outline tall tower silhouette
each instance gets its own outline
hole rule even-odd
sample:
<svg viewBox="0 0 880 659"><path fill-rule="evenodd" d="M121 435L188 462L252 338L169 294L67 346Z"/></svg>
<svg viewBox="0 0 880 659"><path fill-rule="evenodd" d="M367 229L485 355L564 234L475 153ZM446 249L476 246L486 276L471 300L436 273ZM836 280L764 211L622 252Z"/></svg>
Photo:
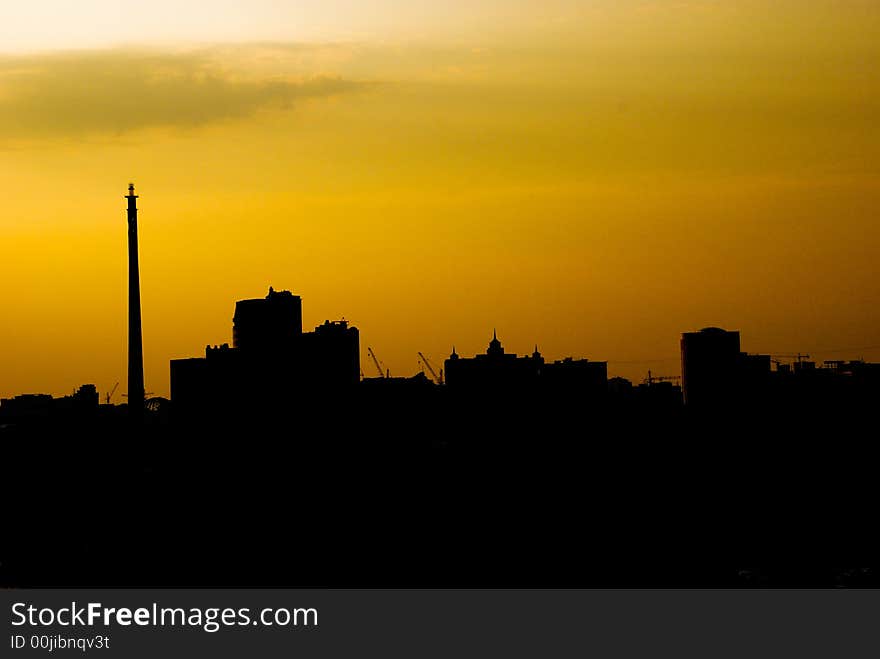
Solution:
<svg viewBox="0 0 880 659"><path fill-rule="evenodd" d="M134 194L134 184L130 183L128 190L127 201L129 268L129 331L128 354L128 397L129 415L133 421L140 421L143 417L145 393L143 369L143 357L139 277L137 215L136 200L138 196Z"/></svg>

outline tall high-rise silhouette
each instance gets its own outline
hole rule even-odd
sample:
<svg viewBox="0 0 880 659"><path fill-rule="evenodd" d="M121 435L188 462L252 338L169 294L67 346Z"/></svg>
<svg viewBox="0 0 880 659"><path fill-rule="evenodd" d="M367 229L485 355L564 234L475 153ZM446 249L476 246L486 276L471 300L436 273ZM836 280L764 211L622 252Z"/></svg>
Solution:
<svg viewBox="0 0 880 659"><path fill-rule="evenodd" d="M137 213L136 200L138 196L134 194L134 184L130 183L128 190L127 202L129 265L129 334L128 357L128 396L129 414L133 420L138 421L143 415L145 394L143 368L143 357L139 279Z"/></svg>

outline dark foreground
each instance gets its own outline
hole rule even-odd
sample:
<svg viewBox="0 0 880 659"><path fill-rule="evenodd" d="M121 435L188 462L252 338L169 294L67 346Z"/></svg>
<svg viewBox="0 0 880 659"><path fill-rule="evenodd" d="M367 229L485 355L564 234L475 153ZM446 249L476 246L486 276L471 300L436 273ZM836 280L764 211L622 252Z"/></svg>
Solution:
<svg viewBox="0 0 880 659"><path fill-rule="evenodd" d="M93 587L549 586L880 586L876 569L812 567L816 565L864 563L874 552L877 484L871 414L817 410L812 413L631 413L626 410L557 410L485 400L464 407L358 404L331 407L314 403L274 415L151 422L136 432L122 421L15 427L2 430L4 525L0 573L3 585ZM743 563L785 566L774 568L739 568Z"/></svg>

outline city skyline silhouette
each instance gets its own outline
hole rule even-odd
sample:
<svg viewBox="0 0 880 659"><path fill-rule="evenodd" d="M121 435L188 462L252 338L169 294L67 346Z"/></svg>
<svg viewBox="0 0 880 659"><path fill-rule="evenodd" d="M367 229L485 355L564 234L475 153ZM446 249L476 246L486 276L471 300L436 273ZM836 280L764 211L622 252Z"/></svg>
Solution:
<svg viewBox="0 0 880 659"><path fill-rule="evenodd" d="M128 207L129 240L130 288L128 298L134 301L134 308L129 304L129 330L128 344L135 347L128 353L134 361L134 374L130 363L128 368L129 378L133 377L140 391L145 391L143 380L143 349L141 344L140 285L138 274L137 209L135 205L134 184L129 184ZM664 380L681 379L683 375L680 365L680 357L661 357L625 360L603 360L611 365L611 377L621 378L625 372L635 384L652 381L657 378ZM785 364L792 365L804 358L820 364L826 362L832 365L849 361L866 361L864 355L880 352L880 345L858 345L860 346L812 348L810 352L791 349L765 352L775 365ZM400 359L394 362L396 373L405 377L431 370L422 351L418 350L412 370L399 369ZM166 385L167 379L158 378L153 388L159 391L151 394L168 398L170 394L170 387ZM9 392L8 396L25 393L53 394L58 396L58 390L46 387L31 391ZM455 353L455 345L467 345L471 343L459 337L453 337L447 342ZM375 357L365 343L361 350L360 361L364 362L367 355L375 361ZM117 394L119 379L116 384L102 391L103 396ZM581 347L563 357L570 360L574 354L581 358L587 351ZM543 343L542 337L532 337L536 352L539 343ZM390 374L391 370L384 366L380 368L380 376ZM69 373L65 376L81 383L75 374ZM128 392L120 391L119 395L128 399ZM361 378L367 377L361 366L360 373ZM808 339L805 345L816 345Z"/></svg>
<svg viewBox="0 0 880 659"><path fill-rule="evenodd" d="M12 4L0 24L0 439L9 542L0 543L0 584L15 586L293 586L862 585L880 582L872 568L798 568L804 550L864 550L878 494L872 453L880 394L880 131L875 130L880 97L880 4L852 1L704 3L627 0L476 0L452 3L261 0L206 8L195 0L158 0L148 7L102 0ZM784 557L785 569L731 568L771 549Z"/></svg>
<svg viewBox="0 0 880 659"><path fill-rule="evenodd" d="M149 35L186 24L183 0L179 20L156 24L157 14L141 17L142 48L107 44L134 29L127 21L101 36L101 22L68 20L93 35L89 46L57 34L22 51L0 53L0 167L7 177L2 212L0 295L9 321L0 325L0 397L28 391L64 395L86 381L106 392L126 376L125 235L118 232L118 189L132 179L138 184L146 381L155 394L168 396L167 361L226 341L231 302L261 294L270 285L308 296L307 327L344 315L359 327L393 374L418 371L418 351L439 362L455 344L468 355L483 350L487 332L497 326L509 350L527 355L536 343L553 360L571 356L608 360L611 376L675 375L679 333L712 326L742 330L745 350L758 353L811 354L816 359L880 359L880 286L876 272L879 140L873 128L877 91L870 63L879 56L874 7L818 2L794 11L763 3L701 11L679 4L644 20L644 7L601 0L590 18L556 1L509 16L494 2L473 25L414 36L398 25L393 38L302 42L294 34L263 42L255 25L242 25L234 43L179 44L180 33L154 44ZM339 11L326 19L341 28L366 17ZM439 10L421 5L406 18L409 25ZM35 25L17 7L4 24ZM454 25L469 12L460 7L443 14ZM286 23L262 17L262 27L284 31Z"/></svg>

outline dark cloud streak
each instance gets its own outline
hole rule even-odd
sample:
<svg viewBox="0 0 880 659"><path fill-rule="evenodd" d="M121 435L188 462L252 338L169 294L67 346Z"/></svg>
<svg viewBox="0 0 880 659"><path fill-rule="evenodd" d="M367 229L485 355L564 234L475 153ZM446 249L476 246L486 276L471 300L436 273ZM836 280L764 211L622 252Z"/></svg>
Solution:
<svg viewBox="0 0 880 659"><path fill-rule="evenodd" d="M115 50L95 52L78 52L38 56L0 58L0 140L88 136L125 133L151 127L197 127L220 121L245 118L265 108L287 108L300 101L352 92L365 84L333 76L293 77L277 76L262 78L231 72L207 52L163 53Z"/></svg>

